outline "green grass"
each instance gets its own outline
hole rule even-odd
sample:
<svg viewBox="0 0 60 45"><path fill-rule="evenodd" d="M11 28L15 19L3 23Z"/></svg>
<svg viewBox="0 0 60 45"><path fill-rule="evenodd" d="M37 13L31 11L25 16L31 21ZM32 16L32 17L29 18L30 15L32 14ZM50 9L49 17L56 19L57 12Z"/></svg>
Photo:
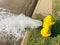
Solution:
<svg viewBox="0 0 60 45"><path fill-rule="evenodd" d="M42 37L40 34L40 29L30 30L29 30L26 38L27 40L26 39L26 44L24 45L60 45L60 20L56 20L56 24L53 26L52 31L52 36L47 38Z"/></svg>
<svg viewBox="0 0 60 45"><path fill-rule="evenodd" d="M51 37L49 37L45 38L40 35L40 29L29 30L26 38L26 42L25 45L60 45L60 18L57 13L59 10L60 12L60 7L59 3L60 5L60 0L53 0L53 14L55 18L56 21L55 26L54 24L51 30L52 34Z"/></svg>
<svg viewBox="0 0 60 45"><path fill-rule="evenodd" d="M60 0L53 0L53 4L52 2L53 6L53 14L56 18L58 15L58 11L60 11Z"/></svg>

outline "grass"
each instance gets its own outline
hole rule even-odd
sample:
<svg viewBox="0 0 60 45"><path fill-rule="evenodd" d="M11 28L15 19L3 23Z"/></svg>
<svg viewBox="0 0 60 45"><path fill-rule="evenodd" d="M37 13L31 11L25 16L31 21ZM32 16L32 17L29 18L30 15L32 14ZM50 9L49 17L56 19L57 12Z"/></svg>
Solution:
<svg viewBox="0 0 60 45"><path fill-rule="evenodd" d="M59 10L60 12L60 0L53 0L53 14L56 18L58 15Z"/></svg>
<svg viewBox="0 0 60 45"><path fill-rule="evenodd" d="M56 22L54 26L53 24L52 30L51 28L52 33L51 37L49 37L45 38L40 35L40 29L29 30L26 38L26 42L25 45L60 45L60 18L57 13L59 10L60 12L60 5L59 7L60 1L60 0L53 0L53 14L55 18Z"/></svg>
<svg viewBox="0 0 60 45"><path fill-rule="evenodd" d="M51 37L45 38L40 35L40 29L30 30L28 32L26 40L27 38L26 43L25 45L60 45L60 20L56 20L56 24L53 26L52 31L52 36Z"/></svg>

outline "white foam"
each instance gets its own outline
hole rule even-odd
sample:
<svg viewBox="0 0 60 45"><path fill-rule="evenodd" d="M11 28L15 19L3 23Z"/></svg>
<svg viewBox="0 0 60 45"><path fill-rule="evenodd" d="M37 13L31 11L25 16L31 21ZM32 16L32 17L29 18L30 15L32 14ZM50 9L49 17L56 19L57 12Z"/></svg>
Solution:
<svg viewBox="0 0 60 45"><path fill-rule="evenodd" d="M0 11L0 18L1 16L0 21L0 41L6 42L7 40L12 41L17 41L22 38L23 38L25 32L25 28L33 28L31 29L37 28L42 25L42 22L39 20L35 20L31 18L26 16L22 13L16 16L16 15L9 12L4 11ZM14 15L15 15L15 16L14 17ZM4 18L3 19L3 17L4 17ZM10 40L10 38L11 38L11 39Z"/></svg>

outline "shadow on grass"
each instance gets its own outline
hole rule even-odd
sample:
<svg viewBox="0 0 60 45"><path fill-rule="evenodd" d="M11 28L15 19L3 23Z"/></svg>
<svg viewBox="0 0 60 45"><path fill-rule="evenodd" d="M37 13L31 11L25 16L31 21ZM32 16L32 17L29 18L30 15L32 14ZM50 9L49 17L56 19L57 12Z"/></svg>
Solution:
<svg viewBox="0 0 60 45"><path fill-rule="evenodd" d="M54 26L53 24L52 31L52 37L56 37L59 33L60 35L60 20L56 20L56 22Z"/></svg>

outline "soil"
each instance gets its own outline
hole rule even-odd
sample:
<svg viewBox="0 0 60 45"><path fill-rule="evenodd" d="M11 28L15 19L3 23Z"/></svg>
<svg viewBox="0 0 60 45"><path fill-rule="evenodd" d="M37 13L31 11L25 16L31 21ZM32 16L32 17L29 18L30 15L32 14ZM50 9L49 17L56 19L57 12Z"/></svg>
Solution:
<svg viewBox="0 0 60 45"><path fill-rule="evenodd" d="M52 0L40 0L38 2L32 17L36 17L40 15L41 16L42 15L42 16L45 16L49 14L52 14ZM39 14L39 15L38 15Z"/></svg>

